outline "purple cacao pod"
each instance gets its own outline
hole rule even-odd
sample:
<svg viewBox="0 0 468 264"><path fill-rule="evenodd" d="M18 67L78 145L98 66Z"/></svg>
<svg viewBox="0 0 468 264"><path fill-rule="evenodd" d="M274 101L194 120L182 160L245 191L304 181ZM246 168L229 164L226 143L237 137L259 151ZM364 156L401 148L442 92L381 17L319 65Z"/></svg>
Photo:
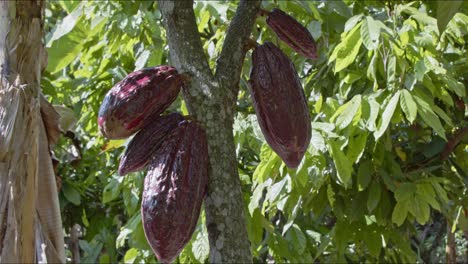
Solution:
<svg viewBox="0 0 468 264"><path fill-rule="evenodd" d="M279 38L287 44L298 53L306 57L313 59L317 59L316 49L316 45L315 41L310 33L307 28L306 28L292 17L287 14L279 9L274 8L267 16L266 22L271 29L276 33Z"/></svg>
<svg viewBox="0 0 468 264"><path fill-rule="evenodd" d="M144 169L149 162L152 155L161 145L169 133L177 127L180 122L184 120L184 117L178 113L172 113L164 116L158 116L153 120L149 120L127 145L126 150L120 161L119 170L119 174L123 176L129 173Z"/></svg>
<svg viewBox="0 0 468 264"><path fill-rule="evenodd" d="M182 121L177 128L170 133L162 145L154 154L150 162L147 175L145 179L141 210L144 231L148 241L159 261L169 263L174 260L191 238L198 220L203 199L206 193L208 178L208 146L205 132L199 125L191 121Z"/></svg>
<svg viewBox="0 0 468 264"><path fill-rule="evenodd" d="M168 108L177 97L184 80L183 76L179 74L175 68L170 66L156 66L158 67L146 68L131 73L113 87L106 95L101 105L98 116L98 124L101 131L104 136L110 139L126 138L133 134L140 129L148 118L153 115L158 115Z"/></svg>
<svg viewBox="0 0 468 264"><path fill-rule="evenodd" d="M250 75L250 88L253 103L259 124L267 142L271 147L282 159L289 168L296 168L302 159L311 139L311 123L306 98L298 76L293 64L285 54L271 42L266 42L255 49L252 54L253 64Z"/></svg>

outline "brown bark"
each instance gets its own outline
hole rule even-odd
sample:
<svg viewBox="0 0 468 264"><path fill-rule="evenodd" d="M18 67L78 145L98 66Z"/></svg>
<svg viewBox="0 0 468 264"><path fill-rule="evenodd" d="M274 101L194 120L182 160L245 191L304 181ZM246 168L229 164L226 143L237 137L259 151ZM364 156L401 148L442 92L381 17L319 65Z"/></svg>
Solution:
<svg viewBox="0 0 468 264"><path fill-rule="evenodd" d="M456 263L456 250L455 235L451 230L452 226L450 222L451 221L447 221L447 235L446 254L446 263L452 264Z"/></svg>
<svg viewBox="0 0 468 264"><path fill-rule="evenodd" d="M201 122L207 133L209 149L210 168L208 194L205 200L206 223L209 235L210 249L210 262L220 263L229 262L243 263L252 262L252 258L246 228L244 212L244 206L237 166L237 162L232 127L234 119L239 80L246 51L245 46L248 41L261 1L240 1L236 14L232 20L228 29L221 54L217 61L216 74L212 73L205 55L200 38L193 9L193 1L172 1L160 0L159 5L164 18L164 25L166 29L171 58L171 62L179 71L188 73L192 76L191 83L183 92L184 99L191 115Z"/></svg>
<svg viewBox="0 0 468 264"><path fill-rule="evenodd" d="M0 1L0 263L65 262L62 227L55 180L50 155L47 133L41 113L41 98L40 79L46 56L43 43L43 21L44 1L39 0L31 1ZM47 127L53 126L48 122Z"/></svg>

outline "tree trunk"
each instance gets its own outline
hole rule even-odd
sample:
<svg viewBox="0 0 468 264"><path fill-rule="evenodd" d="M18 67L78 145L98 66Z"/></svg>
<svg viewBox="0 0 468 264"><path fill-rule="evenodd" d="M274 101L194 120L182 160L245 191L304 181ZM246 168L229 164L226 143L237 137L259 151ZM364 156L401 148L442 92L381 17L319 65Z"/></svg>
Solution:
<svg viewBox="0 0 468 264"><path fill-rule="evenodd" d="M252 261L244 214L244 205L238 172L233 133L232 130L240 76L246 51L245 45L248 41L261 1L240 1L238 8L227 32L222 52L217 61L216 74L211 71L202 46L193 9L193 1L172 1L160 0L159 5L164 18L164 25L166 29L172 64L180 71L192 75L191 84L184 88L183 94L190 114L204 126L208 137L210 166L208 194L205 200L206 224L209 235L210 249L210 262L214 263L227 262L246 263Z"/></svg>
<svg viewBox="0 0 468 264"><path fill-rule="evenodd" d="M65 262L63 235L55 179L50 156L48 136L53 134L54 130L47 131L46 127L50 129L55 121L50 108L42 98L40 86L41 70L45 67L46 55L42 41L44 35L43 22L44 1L39 0L31 1L0 1L0 259L1 263Z"/></svg>
<svg viewBox="0 0 468 264"><path fill-rule="evenodd" d="M446 263L448 263L452 264L456 263L456 250L455 235L456 234L452 233L452 228L451 221L447 220L447 235L446 254Z"/></svg>

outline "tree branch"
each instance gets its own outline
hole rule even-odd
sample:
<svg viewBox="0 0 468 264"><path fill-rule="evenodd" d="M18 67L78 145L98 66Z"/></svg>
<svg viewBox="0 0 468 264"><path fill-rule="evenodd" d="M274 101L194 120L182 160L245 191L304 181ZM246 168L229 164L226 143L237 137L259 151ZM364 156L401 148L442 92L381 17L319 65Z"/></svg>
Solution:
<svg viewBox="0 0 468 264"><path fill-rule="evenodd" d="M211 71L205 54L203 48L198 30L195 16L193 8L193 0L175 1L170 1L160 0L158 3L164 20L170 52L171 63L181 72L189 73L194 81L191 85L190 92L186 96L192 97L190 99L199 101L194 97L200 97L201 100L211 99L211 91L199 81L202 80L213 80L213 75Z"/></svg>
<svg viewBox="0 0 468 264"><path fill-rule="evenodd" d="M221 84L226 84L235 97L237 94L239 81L245 55L248 50L244 47L248 42L256 17L256 15L260 8L261 0L241 0L227 31L220 57L218 58L217 63L215 77Z"/></svg>

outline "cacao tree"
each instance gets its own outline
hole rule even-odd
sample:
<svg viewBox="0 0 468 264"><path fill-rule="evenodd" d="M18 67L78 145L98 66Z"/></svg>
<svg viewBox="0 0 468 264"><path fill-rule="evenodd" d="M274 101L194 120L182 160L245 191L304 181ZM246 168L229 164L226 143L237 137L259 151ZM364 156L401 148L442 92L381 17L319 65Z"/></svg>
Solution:
<svg viewBox="0 0 468 264"><path fill-rule="evenodd" d="M209 194L192 239L179 256L178 262L234 261L279 262L437 262L466 260L467 202L466 198L467 146L466 45L468 28L467 7L460 1L292 1L219 1L101 2L49 1L46 12L46 41L49 61L42 83L47 98L67 121L62 127L66 136L61 138L55 153L59 161L58 174L63 182L59 198L66 232L77 235L67 237L77 250L67 253L80 256L83 262L156 262L144 235L139 211L145 172L130 173L123 178L118 175L119 156L124 153L125 140L106 141L99 133L96 122L99 106L108 90L129 73L144 67L168 64L191 75L191 84L167 111L192 115L207 128L211 167ZM291 59L298 73L307 99L312 129L310 145L297 169L289 169L267 144L259 126L248 88L252 63L248 38L262 44L270 40ZM317 58L313 60L302 56L276 36L262 15L278 7L306 27L317 43Z"/></svg>
<svg viewBox="0 0 468 264"><path fill-rule="evenodd" d="M58 123L58 115L49 103L43 97L40 84L41 74L47 63L47 56L42 40L44 36L44 24L43 17L44 1L1 1L0 6L0 192L0 263L65 262L64 242L56 182L50 150L57 140L59 132Z"/></svg>

